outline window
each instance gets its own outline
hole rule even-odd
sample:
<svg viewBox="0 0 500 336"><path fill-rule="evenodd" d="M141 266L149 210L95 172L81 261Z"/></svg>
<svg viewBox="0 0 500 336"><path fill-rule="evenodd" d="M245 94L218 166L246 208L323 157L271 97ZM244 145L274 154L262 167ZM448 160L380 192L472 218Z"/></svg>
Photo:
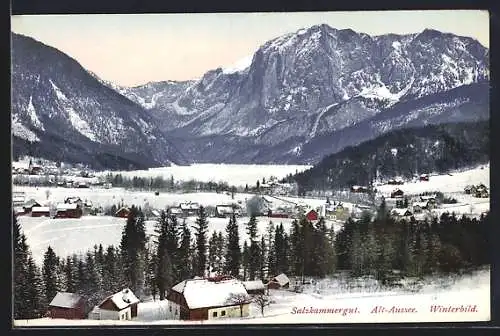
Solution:
<svg viewBox="0 0 500 336"><path fill-rule="evenodd" d="M221 313L221 316L225 316L226 315L226 311L223 310Z"/></svg>
<svg viewBox="0 0 500 336"><path fill-rule="evenodd" d="M213 312L213 317L217 317L217 312Z"/></svg>
<svg viewBox="0 0 500 336"><path fill-rule="evenodd" d="M172 312L172 308L173 307L169 306L169 311Z"/></svg>

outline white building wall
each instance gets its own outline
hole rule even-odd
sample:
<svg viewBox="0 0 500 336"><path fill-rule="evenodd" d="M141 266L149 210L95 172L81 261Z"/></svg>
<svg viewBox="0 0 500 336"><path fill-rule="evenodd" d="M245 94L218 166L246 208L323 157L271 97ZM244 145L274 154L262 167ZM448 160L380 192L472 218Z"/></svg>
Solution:
<svg viewBox="0 0 500 336"><path fill-rule="evenodd" d="M131 320L131 308L129 307L120 311L114 311L110 310L100 309L100 320Z"/></svg>
<svg viewBox="0 0 500 336"><path fill-rule="evenodd" d="M228 317L239 317L241 316L240 307L238 306L226 306L228 307L224 307L209 309L208 312L208 319L210 320ZM243 317L248 317L249 315L249 304L245 304L243 307ZM214 316L214 312L216 312L218 316L214 317ZM222 314L225 313L225 315Z"/></svg>

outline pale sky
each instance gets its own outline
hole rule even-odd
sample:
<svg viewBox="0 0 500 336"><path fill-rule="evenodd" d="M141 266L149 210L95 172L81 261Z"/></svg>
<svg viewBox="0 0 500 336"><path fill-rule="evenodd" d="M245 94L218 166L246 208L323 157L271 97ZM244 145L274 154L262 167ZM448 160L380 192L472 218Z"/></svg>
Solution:
<svg viewBox="0 0 500 336"><path fill-rule="evenodd" d="M74 58L85 68L95 73L103 79L125 86L134 86L153 81L198 79L208 70L232 65L240 59L252 54L265 42L281 35L318 24L325 23L336 29L350 28L356 31L372 35L417 33L429 28L475 38L489 49L489 15L488 11L468 10L440 10L433 11L329 12L261 13L161 14L37 15L11 16L12 31L29 36L43 43L54 47Z"/></svg>

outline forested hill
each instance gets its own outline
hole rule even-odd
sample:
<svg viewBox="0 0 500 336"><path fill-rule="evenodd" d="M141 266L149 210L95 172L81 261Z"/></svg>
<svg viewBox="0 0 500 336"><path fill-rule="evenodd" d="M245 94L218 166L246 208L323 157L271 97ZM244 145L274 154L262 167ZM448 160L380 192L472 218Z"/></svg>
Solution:
<svg viewBox="0 0 500 336"><path fill-rule="evenodd" d="M403 129L390 132L372 140L364 142L355 147L349 147L337 153L327 156L319 163L308 170L289 178L296 181L302 191L317 189L341 188L353 185L368 185L378 172L380 178L388 178L396 176L410 177L415 174L430 173L443 173L455 169L488 162L490 149L489 136L489 121L484 121L472 123L459 123L425 126L427 127Z"/></svg>

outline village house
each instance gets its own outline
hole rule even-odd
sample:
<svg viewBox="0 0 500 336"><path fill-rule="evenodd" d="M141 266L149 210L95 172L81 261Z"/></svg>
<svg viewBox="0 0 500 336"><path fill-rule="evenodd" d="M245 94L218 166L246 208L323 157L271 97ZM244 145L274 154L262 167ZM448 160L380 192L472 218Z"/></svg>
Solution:
<svg viewBox="0 0 500 336"><path fill-rule="evenodd" d="M476 190L476 187L473 185L467 185L464 189L465 194L475 194Z"/></svg>
<svg viewBox="0 0 500 336"><path fill-rule="evenodd" d="M291 209L287 209L283 207L276 207L278 208L268 210L267 216L271 218L290 218L291 216L292 211Z"/></svg>
<svg viewBox="0 0 500 336"><path fill-rule="evenodd" d="M351 187L350 191L354 193L368 193L369 191L369 187L363 186L361 186L355 185Z"/></svg>
<svg viewBox="0 0 500 336"><path fill-rule="evenodd" d="M137 316L138 304L140 301L129 288L122 290L122 291L109 296L105 299L96 307L92 311L89 315L89 318L95 320L131 320Z"/></svg>
<svg viewBox="0 0 500 336"><path fill-rule="evenodd" d="M50 217L50 207L33 207L31 213L31 217Z"/></svg>
<svg viewBox="0 0 500 336"><path fill-rule="evenodd" d="M183 216L183 212L181 208L177 207L172 207L168 209L168 214L172 215L176 217L181 217Z"/></svg>
<svg viewBox="0 0 500 336"><path fill-rule="evenodd" d="M216 217L220 218L224 218L229 217L234 213L234 208L230 205L216 205L215 209L215 213Z"/></svg>
<svg viewBox="0 0 500 336"><path fill-rule="evenodd" d="M85 319L85 307L86 303L82 296L73 293L63 292L58 292L50 303L48 307L48 317L56 319Z"/></svg>
<svg viewBox="0 0 500 336"><path fill-rule="evenodd" d="M271 281L267 283L268 288L271 289L279 289L286 288L286 289L290 288L290 279L283 273L282 273L269 280Z"/></svg>
<svg viewBox="0 0 500 336"><path fill-rule="evenodd" d="M319 216L317 211L313 209L312 209L308 211L305 216L309 221L314 221L318 220Z"/></svg>
<svg viewBox="0 0 500 336"><path fill-rule="evenodd" d="M55 218L78 218L82 217L83 213L83 211L80 205L76 203L59 203L61 204L57 204Z"/></svg>
<svg viewBox="0 0 500 336"><path fill-rule="evenodd" d="M397 219L400 219L407 218L407 219L413 215L412 211L411 211L407 208L402 209L398 208L394 208L391 212L393 216Z"/></svg>
<svg viewBox="0 0 500 336"><path fill-rule="evenodd" d="M242 282L236 279L227 279L219 281L215 279L189 279L181 282L172 287L167 296L169 303L169 310L166 317L170 319L191 320L208 320L227 317L241 317L240 305L230 298L236 296L246 297L248 294ZM242 310L244 318L249 316L249 301L242 302Z"/></svg>
<svg viewBox="0 0 500 336"><path fill-rule="evenodd" d="M40 207L42 206L40 203L33 199L31 199L27 201L22 208L23 208L25 214L30 214L33 208L34 207Z"/></svg>
<svg viewBox="0 0 500 336"><path fill-rule="evenodd" d="M430 208L429 206L429 202L414 202L412 205L412 209L413 213L420 213L424 210L428 210Z"/></svg>
<svg viewBox="0 0 500 336"><path fill-rule="evenodd" d="M201 206L197 203L189 202L185 203L181 203L180 206L179 206L182 211L184 216L196 216L200 207Z"/></svg>
<svg viewBox="0 0 500 336"><path fill-rule="evenodd" d="M424 202L427 203L427 209L429 210L435 208L437 205L437 196L435 195L423 195L421 196L420 197L420 202Z"/></svg>
<svg viewBox="0 0 500 336"><path fill-rule="evenodd" d="M477 186L475 192L474 191L474 196L477 198L487 198L489 197L488 188L483 184L481 184Z"/></svg>
<svg viewBox="0 0 500 336"><path fill-rule="evenodd" d="M391 198L400 198L404 197L404 192L400 189L399 188L394 190L391 193Z"/></svg>
<svg viewBox="0 0 500 336"><path fill-rule="evenodd" d="M131 212L131 209L127 207L122 207L115 212L115 217L125 218L129 218L128 217Z"/></svg>
<svg viewBox="0 0 500 336"><path fill-rule="evenodd" d="M429 175L427 174L421 174L419 178L420 181L429 181Z"/></svg>
<svg viewBox="0 0 500 336"><path fill-rule="evenodd" d="M243 285L245 288L248 294L252 295L257 294L264 294L265 292L265 287L264 283L260 280L256 280L252 281L243 281Z"/></svg>

